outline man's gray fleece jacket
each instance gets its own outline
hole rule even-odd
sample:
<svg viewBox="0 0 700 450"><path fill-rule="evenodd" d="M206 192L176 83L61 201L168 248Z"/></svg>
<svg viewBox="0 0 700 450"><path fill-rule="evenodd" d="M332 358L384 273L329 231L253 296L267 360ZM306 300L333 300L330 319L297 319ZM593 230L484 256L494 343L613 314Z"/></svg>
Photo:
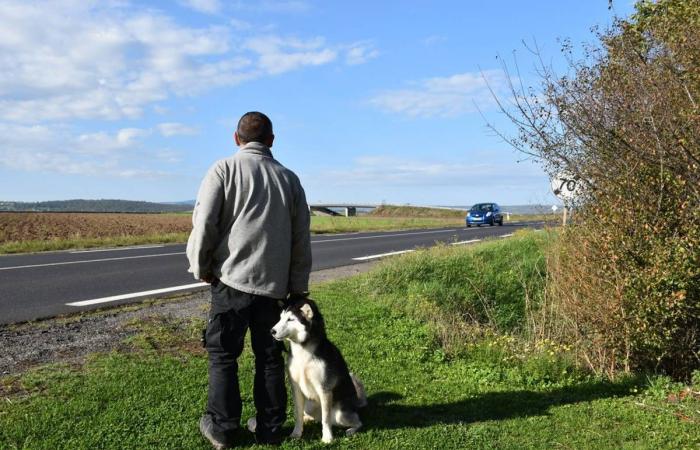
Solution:
<svg viewBox="0 0 700 450"><path fill-rule="evenodd" d="M311 266L310 217L304 191L297 176L274 159L269 148L262 144L254 142L247 144L231 157L217 161L209 170L201 184L193 214L193 229L188 240L187 251L191 272L196 280L211 274L227 285L244 292L280 299L288 294L307 291Z"/></svg>

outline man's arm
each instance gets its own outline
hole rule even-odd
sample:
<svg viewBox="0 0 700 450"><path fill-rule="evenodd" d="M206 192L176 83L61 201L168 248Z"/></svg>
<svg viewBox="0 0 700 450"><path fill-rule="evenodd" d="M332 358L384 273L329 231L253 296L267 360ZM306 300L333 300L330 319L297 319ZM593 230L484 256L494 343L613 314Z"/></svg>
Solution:
<svg viewBox="0 0 700 450"><path fill-rule="evenodd" d="M288 289L290 294L298 294L307 292L308 288L309 274L311 269L312 261L310 238L310 214L304 191L299 183L298 189L298 193L295 204L295 213L292 219L292 246L289 285Z"/></svg>
<svg viewBox="0 0 700 450"><path fill-rule="evenodd" d="M212 262L211 256L220 236L218 226L224 198L224 181L217 163L209 169L205 176L200 187L192 217L193 227L187 243L187 255L190 265L188 271L193 273L195 279L200 279L206 282L211 282L213 278L211 266Z"/></svg>

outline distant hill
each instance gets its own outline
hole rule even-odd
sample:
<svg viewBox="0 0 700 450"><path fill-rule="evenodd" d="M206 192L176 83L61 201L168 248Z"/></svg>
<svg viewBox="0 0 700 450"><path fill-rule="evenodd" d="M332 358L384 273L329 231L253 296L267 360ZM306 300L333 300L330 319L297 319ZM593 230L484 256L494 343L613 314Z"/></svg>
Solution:
<svg viewBox="0 0 700 450"><path fill-rule="evenodd" d="M136 213L150 213L173 212L191 211L193 206L194 202L163 203L158 203L139 201L108 199L91 200L77 199L72 200L49 201L39 202L24 202L0 201L0 211L25 211L48 212L113 212Z"/></svg>

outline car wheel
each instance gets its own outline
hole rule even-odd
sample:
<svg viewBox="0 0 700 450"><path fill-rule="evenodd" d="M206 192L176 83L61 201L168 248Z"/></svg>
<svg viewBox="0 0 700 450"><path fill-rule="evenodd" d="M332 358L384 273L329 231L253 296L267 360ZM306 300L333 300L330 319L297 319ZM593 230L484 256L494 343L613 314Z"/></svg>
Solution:
<svg viewBox="0 0 700 450"><path fill-rule="evenodd" d="M503 219L501 219L498 223L499 226L503 226Z"/></svg>
<svg viewBox="0 0 700 450"><path fill-rule="evenodd" d="M471 226L471 224L466 224L466 227L470 228Z"/></svg>

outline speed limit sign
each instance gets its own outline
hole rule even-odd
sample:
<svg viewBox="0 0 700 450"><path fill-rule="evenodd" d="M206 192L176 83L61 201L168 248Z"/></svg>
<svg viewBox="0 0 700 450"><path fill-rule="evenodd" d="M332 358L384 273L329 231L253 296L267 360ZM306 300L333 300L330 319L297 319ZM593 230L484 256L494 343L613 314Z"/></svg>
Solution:
<svg viewBox="0 0 700 450"><path fill-rule="evenodd" d="M563 201L572 201L577 195L580 188L580 181L578 177L568 172L561 172L554 176L551 181L551 187L554 194Z"/></svg>

